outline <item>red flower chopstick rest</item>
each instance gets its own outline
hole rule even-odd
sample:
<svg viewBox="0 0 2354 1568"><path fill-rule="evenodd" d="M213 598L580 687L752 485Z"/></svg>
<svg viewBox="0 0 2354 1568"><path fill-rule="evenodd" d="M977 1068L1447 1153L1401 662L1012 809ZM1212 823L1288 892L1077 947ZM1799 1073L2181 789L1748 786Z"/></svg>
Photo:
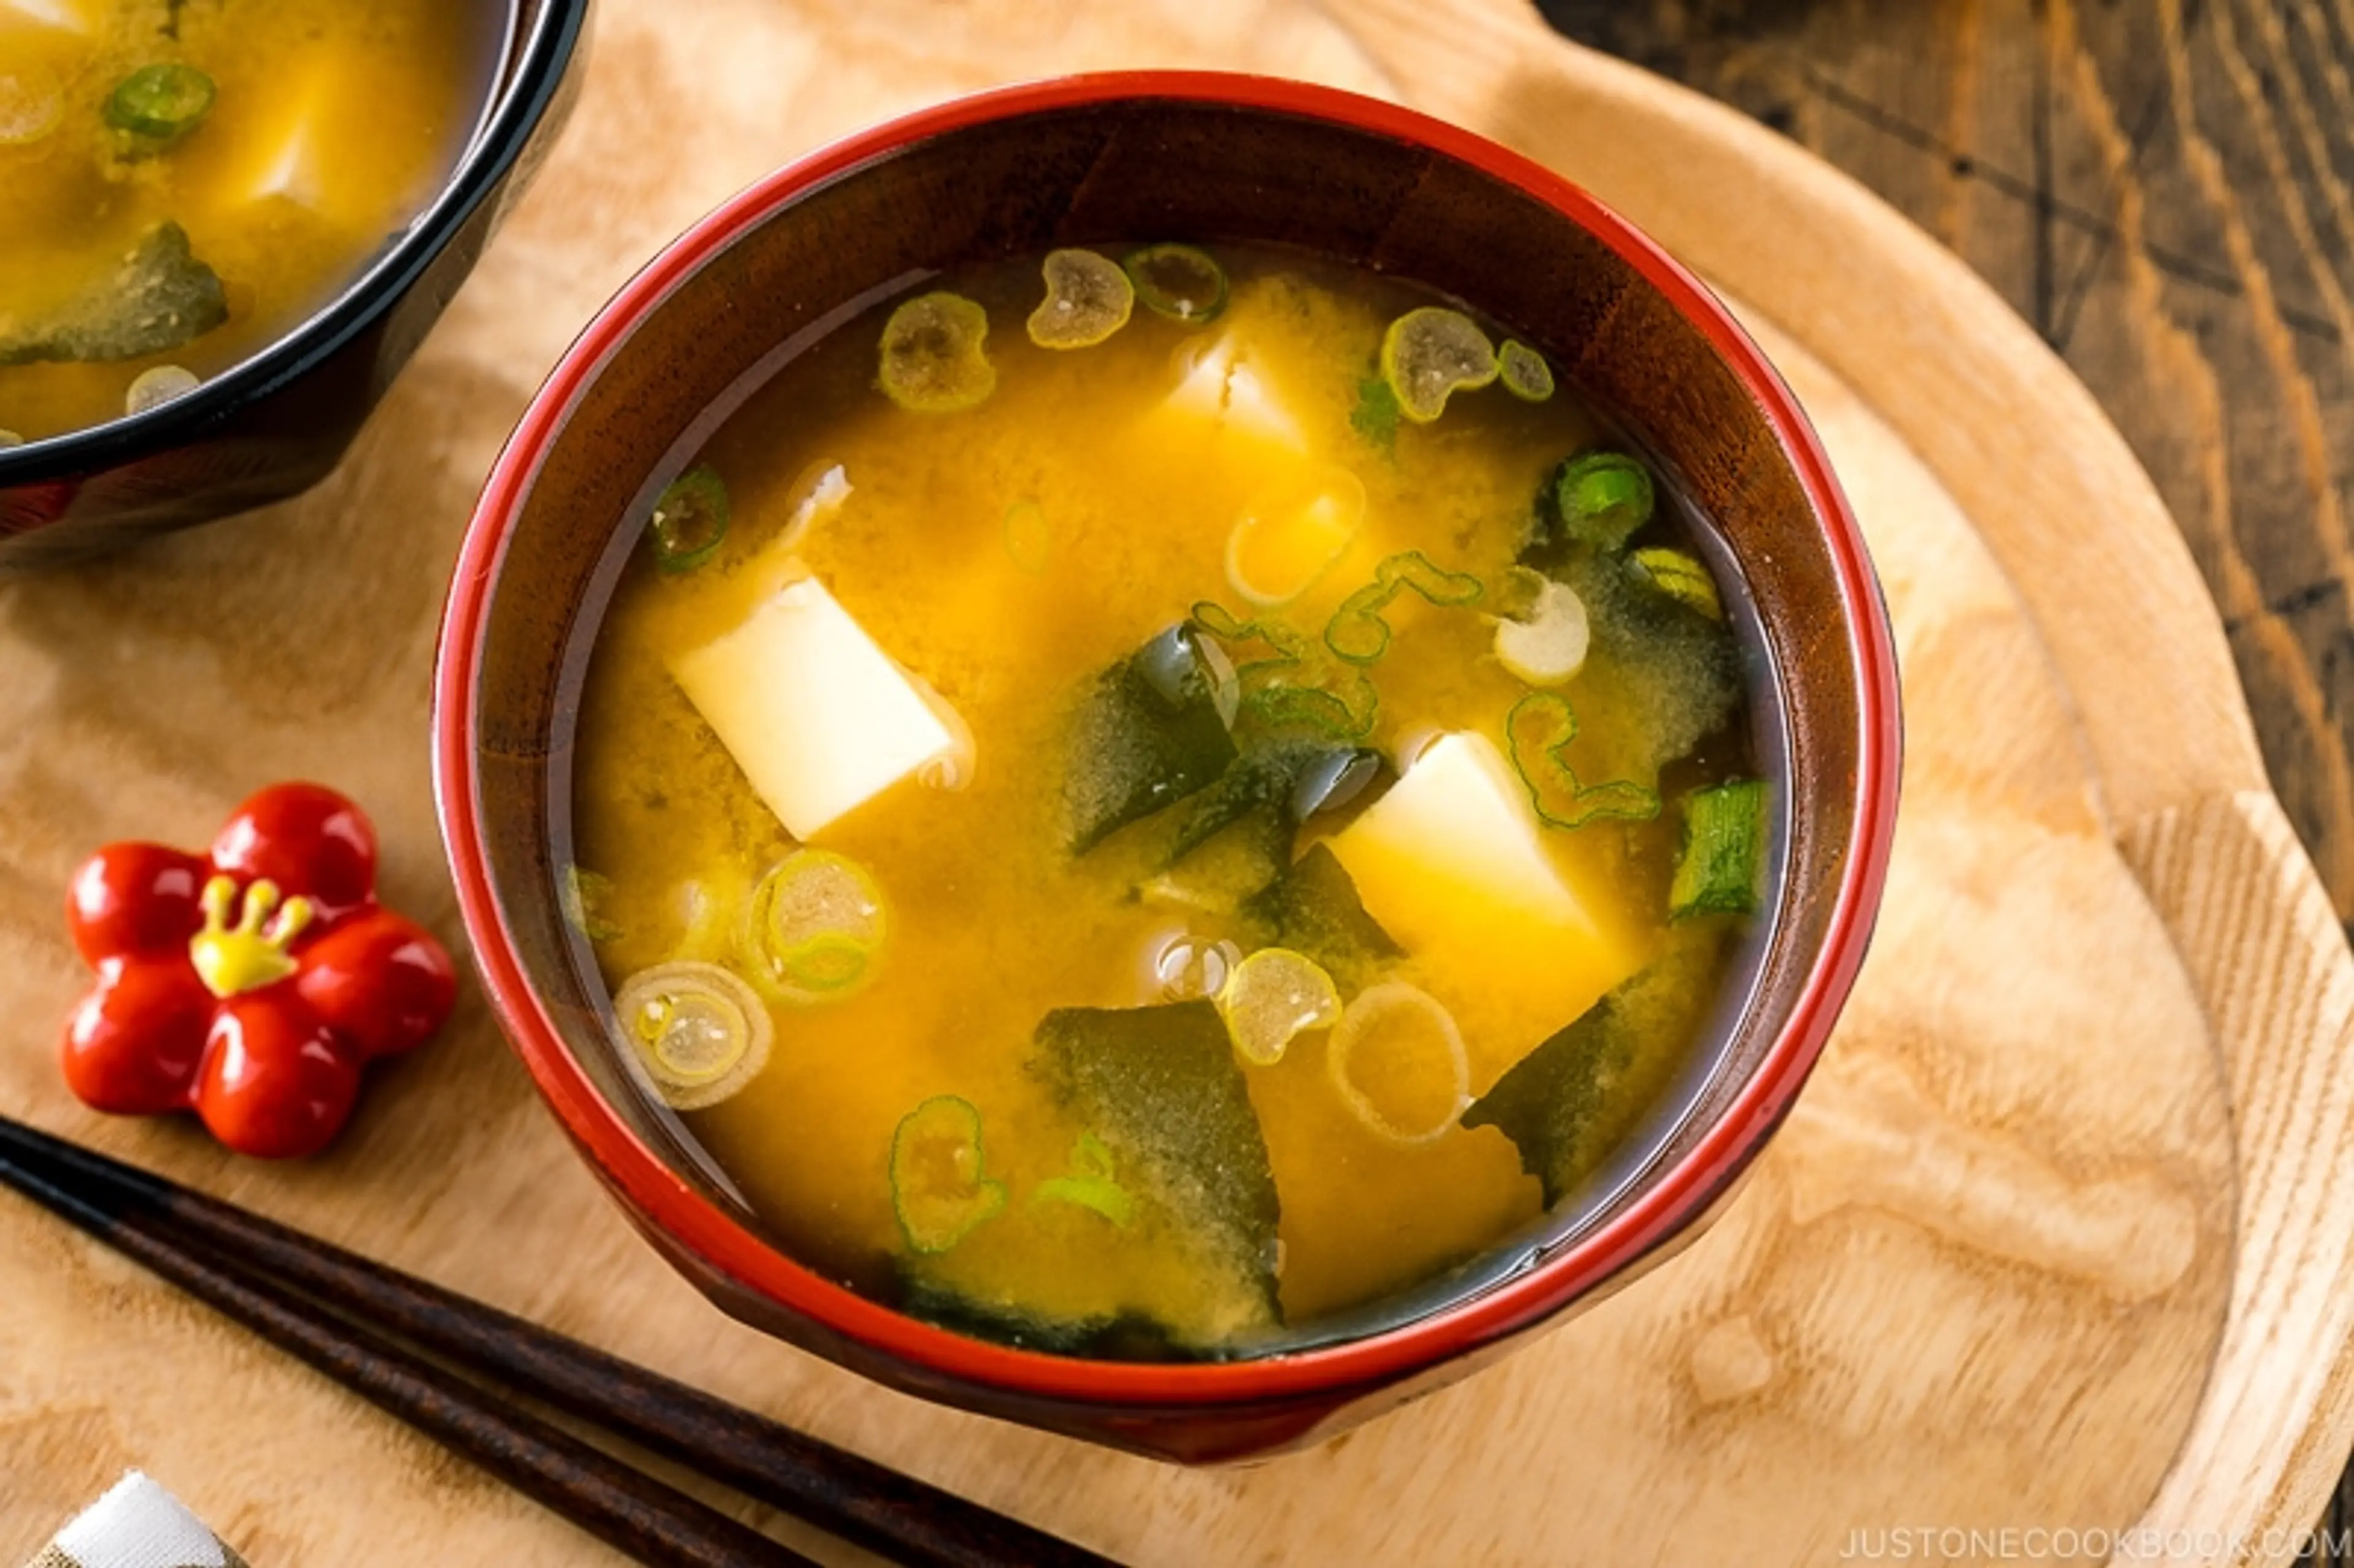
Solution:
<svg viewBox="0 0 2354 1568"><path fill-rule="evenodd" d="M100 1111L143 1116L193 1109L223 1144L249 1155L280 1159L316 1153L344 1127L356 1099L366 1062L418 1046L449 1016L456 982L450 955L427 930L376 903L376 842L370 821L352 800L317 785L296 783L265 788L236 810L204 857L146 842L109 844L74 875L67 906L73 942L99 978L68 1022L62 1052L65 1078L76 1096Z"/></svg>

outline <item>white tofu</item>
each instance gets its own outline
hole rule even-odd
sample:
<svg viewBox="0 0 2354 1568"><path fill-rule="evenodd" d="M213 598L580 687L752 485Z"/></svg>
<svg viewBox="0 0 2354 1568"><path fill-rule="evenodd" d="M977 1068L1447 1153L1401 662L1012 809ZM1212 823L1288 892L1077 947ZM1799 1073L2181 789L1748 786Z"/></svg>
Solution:
<svg viewBox="0 0 2354 1568"><path fill-rule="evenodd" d="M106 0L0 0L0 21L18 21L60 31L86 39L94 39L99 36L106 9Z"/></svg>
<svg viewBox="0 0 2354 1568"><path fill-rule="evenodd" d="M1467 1023L1465 1035L1473 1041L1474 1093L1479 1093L1555 1028L1567 1024L1639 966L1640 952L1612 927L1606 895L1575 885L1551 855L1523 786L1494 743L1474 732L1445 734L1413 760L1389 791L1328 842L1352 879L1367 911L1404 948L1426 979L1460 1012L1469 1004L1491 1006L1502 1016L1541 1020L1542 1027L1507 1038Z"/></svg>
<svg viewBox="0 0 2354 1568"><path fill-rule="evenodd" d="M671 673L769 808L798 840L811 841L843 816L937 759L956 758L966 746L962 726L942 703L893 661L815 577L804 576L760 602L737 629L672 661Z"/></svg>
<svg viewBox="0 0 2354 1568"><path fill-rule="evenodd" d="M213 185L225 210L283 203L335 229L352 234L379 232L411 211L429 188L409 166L416 143L415 132L387 132L384 119L407 111L406 104L387 105L366 54L359 48L321 44L289 63L281 90L264 105L244 104L235 116L222 111L212 131L218 146Z"/></svg>
<svg viewBox="0 0 2354 1568"><path fill-rule="evenodd" d="M1201 346L1182 363L1179 383L1150 418L1165 428L1193 426L1210 439L1214 461L1225 468L1256 469L1306 454L1309 444L1302 424L1285 404L1243 334L1231 330Z"/></svg>

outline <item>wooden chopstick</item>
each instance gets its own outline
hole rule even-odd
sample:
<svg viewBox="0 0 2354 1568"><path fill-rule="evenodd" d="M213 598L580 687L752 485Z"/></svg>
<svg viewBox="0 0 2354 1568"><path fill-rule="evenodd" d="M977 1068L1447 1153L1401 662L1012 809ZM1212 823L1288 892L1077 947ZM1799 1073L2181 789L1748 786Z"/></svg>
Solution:
<svg viewBox="0 0 2354 1568"><path fill-rule="evenodd" d="M800 1563L805 1560L384 1340L368 1324L397 1333L472 1372L493 1377L860 1545L917 1568L993 1568L1013 1563L1051 1568L1116 1568L1110 1560L577 1341L12 1120L0 1117L0 1179L478 1461L528 1493L648 1562L681 1564ZM695 1534L714 1525L742 1539L732 1545ZM318 1301L314 1307L287 1293L289 1285Z"/></svg>
<svg viewBox="0 0 2354 1568"><path fill-rule="evenodd" d="M713 1568L719 1564L816 1568L809 1561L524 1412L503 1408L481 1392L360 1327L323 1319L292 1297L123 1222L51 1168L11 1147L0 1154L0 1180L330 1376L642 1561L669 1568Z"/></svg>

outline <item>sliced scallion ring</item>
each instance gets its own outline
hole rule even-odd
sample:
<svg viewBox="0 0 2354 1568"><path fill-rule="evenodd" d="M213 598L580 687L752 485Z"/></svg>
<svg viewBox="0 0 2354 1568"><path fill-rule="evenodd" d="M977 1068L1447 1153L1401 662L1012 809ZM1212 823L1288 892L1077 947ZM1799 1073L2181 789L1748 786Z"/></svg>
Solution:
<svg viewBox="0 0 2354 1568"><path fill-rule="evenodd" d="M745 906L739 949L740 963L760 987L783 1001L806 1006L854 994L871 977L888 927L882 892L865 869L845 856L828 851L801 849L790 855L758 882Z"/></svg>
<svg viewBox="0 0 2354 1568"><path fill-rule="evenodd" d="M694 570L717 552L726 537L732 512L728 493L716 471L708 465L695 465L665 487L656 503L648 526L657 566L663 573L676 575Z"/></svg>
<svg viewBox="0 0 2354 1568"><path fill-rule="evenodd" d="M1481 388L1497 379L1500 370L1495 345L1477 323L1462 313L1443 307L1419 307L1395 319L1385 332L1379 354L1380 372L1395 395L1402 414L1415 423L1429 423L1438 418L1453 391Z"/></svg>
<svg viewBox="0 0 2354 1568"><path fill-rule="evenodd" d="M971 1102L944 1094L927 1100L903 1118L895 1131L890 1156L890 1183L895 1213L909 1246L918 1254L936 1255L949 1250L974 1228L1002 1212L1008 1197L1004 1183L986 1177L981 1114Z"/></svg>
<svg viewBox="0 0 2354 1568"><path fill-rule="evenodd" d="M1721 596L1707 568L1695 557L1681 550L1660 547L1636 550L1628 556L1629 574L1664 596L1712 620L1723 621L1724 615Z"/></svg>
<svg viewBox="0 0 2354 1568"><path fill-rule="evenodd" d="M1043 260L1042 272L1046 290L1044 297L1026 321L1031 341L1047 348L1067 350L1099 344L1129 323L1135 302L1135 291L1127 273L1118 264L1092 250L1074 248L1051 250Z"/></svg>
<svg viewBox="0 0 2354 1568"><path fill-rule="evenodd" d="M1449 1130L1469 1101L1469 1063L1462 1035L1451 1013L1433 997L1408 983L1392 981L1368 988L1347 1006L1327 1050L1327 1075L1346 1107L1368 1130L1386 1142L1405 1148L1431 1142Z"/></svg>
<svg viewBox="0 0 2354 1568"><path fill-rule="evenodd" d="M901 303L888 318L881 339L878 386L900 408L927 413L956 412L977 406L993 391L997 376L986 355L987 313L978 302L949 291L933 291Z"/></svg>
<svg viewBox="0 0 2354 1568"><path fill-rule="evenodd" d="M720 966L697 962L671 962L642 971L627 980L613 1001L621 1036L667 1105L680 1110L704 1109L734 1096L765 1067L772 1046L773 1028L764 1004L746 982Z"/></svg>
<svg viewBox="0 0 2354 1568"><path fill-rule="evenodd" d="M1266 1067L1278 1063L1298 1034L1330 1027L1342 1016L1341 1002L1330 974L1305 955L1278 947L1252 952L1235 966L1215 1000L1236 1051L1249 1064Z"/></svg>
<svg viewBox="0 0 2354 1568"><path fill-rule="evenodd" d="M175 143L196 128L212 108L217 91L213 79L204 71L181 62L164 62L143 67L122 79L109 95L103 111L108 125L157 148Z"/></svg>
<svg viewBox="0 0 2354 1568"><path fill-rule="evenodd" d="M1507 340L1498 351L1499 379L1507 391L1524 401L1543 402L1553 395L1555 388L1554 374L1542 354L1517 340Z"/></svg>
<svg viewBox="0 0 2354 1568"><path fill-rule="evenodd" d="M1554 483L1555 499L1564 529L1570 540L1613 552L1622 547L1631 535L1650 521L1656 505L1655 483L1640 460L1617 451L1595 451L1574 458L1564 464Z"/></svg>
<svg viewBox="0 0 2354 1568"><path fill-rule="evenodd" d="M1223 269L1208 253L1189 245L1168 243L1143 247L1128 254L1121 265L1134 286L1136 298L1155 314L1191 324L1207 323L1222 313L1228 299L1228 282Z"/></svg>

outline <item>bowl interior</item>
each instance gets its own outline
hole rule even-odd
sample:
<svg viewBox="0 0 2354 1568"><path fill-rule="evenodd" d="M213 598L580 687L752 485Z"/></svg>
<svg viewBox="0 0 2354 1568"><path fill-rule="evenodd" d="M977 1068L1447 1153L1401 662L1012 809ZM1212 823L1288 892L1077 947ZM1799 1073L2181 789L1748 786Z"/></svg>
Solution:
<svg viewBox="0 0 2354 1568"><path fill-rule="evenodd" d="M652 497L731 409L789 355L881 298L957 265L1066 246L1175 239L1288 244L1417 281L1468 301L1545 351L1564 377L1636 435L1713 522L1734 551L1774 673L1787 796L1777 903L1746 1000L1680 1120L1661 1127L1647 1169L1576 1215L1554 1215L1546 1245L1585 1234L1698 1148L1805 1008L1840 916L1849 857L1861 832L1868 703L1851 628L1878 609L1861 603L1772 418L1671 293L1690 281L1654 258L1640 266L1563 211L1511 182L1398 136L1321 116L1183 97L1129 96L962 123L893 146L798 187L720 248L687 266L571 393L545 447L508 458L535 463L506 529L483 611L470 691L474 837L505 940L547 1026L619 1121L686 1186L751 1230L758 1224L673 1116L641 1092L611 1047L600 1016L602 988L552 896L568 830L573 706L595 626ZM1541 1248L1443 1287L1461 1296L1533 1263Z"/></svg>

